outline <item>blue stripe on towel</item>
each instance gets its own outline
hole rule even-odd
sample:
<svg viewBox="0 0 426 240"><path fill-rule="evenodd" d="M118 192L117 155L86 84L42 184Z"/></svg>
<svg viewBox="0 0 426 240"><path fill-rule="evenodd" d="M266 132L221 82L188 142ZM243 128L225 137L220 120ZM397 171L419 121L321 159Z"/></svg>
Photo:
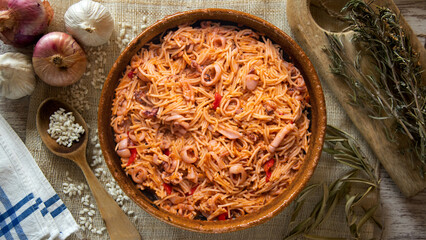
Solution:
<svg viewBox="0 0 426 240"><path fill-rule="evenodd" d="M51 212L51 216L54 218L57 216L66 209L66 206L63 204L61 205L57 208Z"/></svg>
<svg viewBox="0 0 426 240"><path fill-rule="evenodd" d="M47 209L48 208L51 206L59 200L60 200L59 196L56 194L50 198L44 202L44 203Z"/></svg>
<svg viewBox="0 0 426 240"><path fill-rule="evenodd" d="M56 194L54 195L50 198L44 202L44 206L45 206L41 211L42 216L44 216L49 213L49 212L48 208L60 200L59 196Z"/></svg>
<svg viewBox="0 0 426 240"><path fill-rule="evenodd" d="M44 202L44 205L47 207L44 209L42 209L42 212L43 216L49 212L47 208L48 208L56 203L60 200L60 197L56 194ZM62 204L52 211L50 213L53 218L54 218L57 216L66 209L66 207L62 202Z"/></svg>
<svg viewBox="0 0 426 240"><path fill-rule="evenodd" d="M9 233L9 231L13 228L17 229L17 225L18 227L20 222L21 222L30 215L38 209L40 204L42 203L42 199L38 198L36 199L36 203L29 207L17 217L16 217L8 224L0 229L0 237L4 235L5 234ZM27 240L27 237L23 232L21 227L22 234L24 234L23 236L22 236L18 234L21 240Z"/></svg>
<svg viewBox="0 0 426 240"><path fill-rule="evenodd" d="M0 200L6 209L8 209L2 216L6 218L6 217L10 217L10 218L15 220L16 218L16 213L15 208L15 207L19 206L16 210L17 210L34 197L31 193L25 197L20 201L13 208L9 199L4 191L0 185ZM10 234L10 230L9 225L11 225L13 221L7 225L5 225L5 221L1 220L3 221L0 221L0 236L4 235L7 240L12 239L13 239L12 235ZM13 227L14 227L19 239L23 240L27 240L27 238L22 228L19 223L20 222L16 222ZM30 209L34 209L31 206ZM13 210L9 212L12 208Z"/></svg>
<svg viewBox="0 0 426 240"><path fill-rule="evenodd" d="M3 190L0 185L0 201L2 202L6 209L8 209L7 206L10 205L11 205L10 202L5 194ZM8 231L5 235L6 240L13 240L13 238L9 232ZM4 221L0 221L0 229L3 229L4 226L6 226L6 222Z"/></svg>
<svg viewBox="0 0 426 240"><path fill-rule="evenodd" d="M43 217L48 213L48 211L46 207L42 209L40 210L42 211L40 211Z"/></svg>
<svg viewBox="0 0 426 240"><path fill-rule="evenodd" d="M20 201L14 206L10 208L4 213L0 215L0 222L5 220L6 218L10 216L14 213L15 213L24 205L29 201L34 198L34 194L32 193L30 193Z"/></svg>

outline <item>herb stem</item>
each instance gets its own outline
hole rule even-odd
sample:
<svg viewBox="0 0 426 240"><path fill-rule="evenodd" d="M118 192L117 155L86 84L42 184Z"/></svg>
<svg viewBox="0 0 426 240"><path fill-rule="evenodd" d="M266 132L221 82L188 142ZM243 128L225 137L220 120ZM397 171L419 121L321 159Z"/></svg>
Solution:
<svg viewBox="0 0 426 240"><path fill-rule="evenodd" d="M343 43L335 35L326 34L329 44L328 52L332 63L331 68L333 73L342 76L342 78L352 90L352 104L363 107L371 118L378 120L392 119L392 122L381 122L383 129L391 141L400 139L398 146L403 153L411 153L414 161L415 157L420 161L417 165L423 174L426 169L426 87L421 80L421 67L418 60L419 56L412 48L408 37L400 25L398 16L389 9L384 7L378 7L374 9L367 3L361 0L350 0L341 12L346 12L349 25L348 29L354 32L353 40L364 50L353 59L346 54ZM402 139L391 129L397 129L410 140L413 144L404 144ZM359 65L360 61L369 61L369 70L373 73L368 72ZM389 124L396 124L396 128ZM406 145L411 146L407 149Z"/></svg>

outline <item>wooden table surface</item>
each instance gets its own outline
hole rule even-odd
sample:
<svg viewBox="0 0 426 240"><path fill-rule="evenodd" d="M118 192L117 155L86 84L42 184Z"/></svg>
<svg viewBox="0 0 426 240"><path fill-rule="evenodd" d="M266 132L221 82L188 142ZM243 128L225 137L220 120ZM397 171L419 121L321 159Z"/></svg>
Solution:
<svg viewBox="0 0 426 240"><path fill-rule="evenodd" d="M405 198L401 193L383 168L381 168L382 182L380 188L381 196L381 200L383 207L385 232L384 239L426 239L426 189L414 197L410 199ZM29 96L18 100L11 100L0 97L0 113L8 122L21 138L25 142L25 134L29 101ZM399 8L402 14L419 38L422 43L426 45L426 0L393 0Z"/></svg>

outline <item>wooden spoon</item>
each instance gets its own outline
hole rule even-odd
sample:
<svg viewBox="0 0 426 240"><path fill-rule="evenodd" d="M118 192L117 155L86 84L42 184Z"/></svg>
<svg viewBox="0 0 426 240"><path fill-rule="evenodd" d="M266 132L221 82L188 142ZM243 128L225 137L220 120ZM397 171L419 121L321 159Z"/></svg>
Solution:
<svg viewBox="0 0 426 240"><path fill-rule="evenodd" d="M80 167L84 174L97 203L98 208L105 223L109 234L112 240L120 240L124 239L129 240L137 240L141 239L138 231L112 197L108 194L91 170L86 159L86 150L88 139L88 128L82 116L72 107L54 98L49 98L42 102L38 109L36 120L37 129L42 140L49 150L56 155L73 161ZM71 147L67 147L60 145L49 135L47 131L49 127L50 116L60 108L64 108L66 112L72 112L75 117L75 121L83 127L86 132L80 137L79 142L74 142Z"/></svg>

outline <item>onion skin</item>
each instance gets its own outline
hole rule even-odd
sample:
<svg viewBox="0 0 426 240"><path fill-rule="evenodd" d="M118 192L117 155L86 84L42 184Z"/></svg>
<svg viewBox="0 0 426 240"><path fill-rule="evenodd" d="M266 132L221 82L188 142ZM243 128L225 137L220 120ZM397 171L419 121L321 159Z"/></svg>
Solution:
<svg viewBox="0 0 426 240"><path fill-rule="evenodd" d="M27 46L34 43L37 40L45 33L53 17L53 10L48 1L32 0L1 0L0 7L0 39L6 44L12 45L19 48Z"/></svg>
<svg viewBox="0 0 426 240"><path fill-rule="evenodd" d="M37 43L34 49L32 61L33 61L34 70L41 80L52 86L62 87L70 85L78 81L85 72L87 64L87 58L85 53L78 43L68 34L60 32L51 32L42 37Z"/></svg>

